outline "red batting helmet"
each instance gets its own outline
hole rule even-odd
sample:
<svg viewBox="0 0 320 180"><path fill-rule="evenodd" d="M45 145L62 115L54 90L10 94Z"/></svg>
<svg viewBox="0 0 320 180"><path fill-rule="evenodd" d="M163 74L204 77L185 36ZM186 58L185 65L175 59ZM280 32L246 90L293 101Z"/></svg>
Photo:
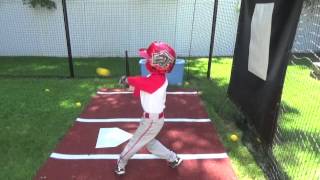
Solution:
<svg viewBox="0 0 320 180"><path fill-rule="evenodd" d="M155 41L151 43L147 49L143 48L139 50L139 55L144 58L146 59L146 67L150 72L169 73L173 69L175 62L176 58L176 54L174 49L168 44L163 42Z"/></svg>

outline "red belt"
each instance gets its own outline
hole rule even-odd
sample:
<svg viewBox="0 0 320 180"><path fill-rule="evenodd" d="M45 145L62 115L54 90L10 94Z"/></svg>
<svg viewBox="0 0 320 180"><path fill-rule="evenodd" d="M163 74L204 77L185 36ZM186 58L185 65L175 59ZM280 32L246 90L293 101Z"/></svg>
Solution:
<svg viewBox="0 0 320 180"><path fill-rule="evenodd" d="M150 113L144 112L144 118L149 118L150 117ZM162 112L158 114L158 117L159 119L164 117L164 112Z"/></svg>

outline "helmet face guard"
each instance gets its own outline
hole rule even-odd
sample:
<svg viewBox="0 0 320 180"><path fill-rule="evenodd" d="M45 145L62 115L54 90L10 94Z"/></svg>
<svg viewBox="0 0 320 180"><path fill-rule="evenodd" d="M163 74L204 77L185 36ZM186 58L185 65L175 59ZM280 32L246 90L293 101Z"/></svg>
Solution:
<svg viewBox="0 0 320 180"><path fill-rule="evenodd" d="M149 72L153 73L157 72L158 73L167 73L171 72L174 66L176 58L176 54L173 48L168 45L167 43L161 42L152 42L150 46L146 49L140 49L139 51L139 55L147 60L146 63L146 68L147 68Z"/></svg>

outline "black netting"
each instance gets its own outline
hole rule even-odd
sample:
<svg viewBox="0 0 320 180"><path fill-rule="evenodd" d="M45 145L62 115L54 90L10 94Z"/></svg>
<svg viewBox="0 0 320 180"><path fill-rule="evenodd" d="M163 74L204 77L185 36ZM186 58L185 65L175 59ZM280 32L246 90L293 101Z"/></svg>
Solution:
<svg viewBox="0 0 320 180"><path fill-rule="evenodd" d="M320 105L320 98L319 94L320 90L320 0L305 1L300 18L292 50L292 56L290 59L286 74L278 120L278 125L272 145L268 146L262 144L255 131L255 129L248 125L246 120L237 120L237 118L233 118L244 131L243 141L254 156L256 160L265 173L267 179L310 179L315 180L320 179L320 119L319 115ZM215 40L215 55L219 56L224 49L230 50L229 46L234 48L234 45L228 41L229 36L223 34L231 34L235 35L233 25L230 18L234 16L230 9L237 5L235 1L228 6L223 6L223 2L219 1L219 5L224 7L219 7L217 21L217 30ZM220 109L219 114L225 117L229 117L226 113L229 107L224 103ZM219 81L220 75L214 73L213 79ZM220 34L219 31L222 31L224 26L230 27ZM227 52L221 55L224 56L229 54ZM215 70L213 64L213 73ZM220 65L215 66L220 68Z"/></svg>
<svg viewBox="0 0 320 180"><path fill-rule="evenodd" d="M320 90L320 60L319 56L320 52L320 1L316 0L310 4L305 2L304 8L301 14L294 44L292 51L293 55L288 67L283 92L278 127L274 141L273 153L279 164L279 165L290 179L320 179L320 122L319 112L320 108L320 98L319 94Z"/></svg>

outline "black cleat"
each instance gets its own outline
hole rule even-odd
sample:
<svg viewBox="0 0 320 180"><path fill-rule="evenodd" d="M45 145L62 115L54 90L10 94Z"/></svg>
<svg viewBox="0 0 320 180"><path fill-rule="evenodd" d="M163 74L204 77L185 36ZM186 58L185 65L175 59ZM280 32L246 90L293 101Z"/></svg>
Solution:
<svg viewBox="0 0 320 180"><path fill-rule="evenodd" d="M177 167L181 164L183 160L177 156L177 159L175 161L171 162L169 162L169 166L172 168L176 168Z"/></svg>

